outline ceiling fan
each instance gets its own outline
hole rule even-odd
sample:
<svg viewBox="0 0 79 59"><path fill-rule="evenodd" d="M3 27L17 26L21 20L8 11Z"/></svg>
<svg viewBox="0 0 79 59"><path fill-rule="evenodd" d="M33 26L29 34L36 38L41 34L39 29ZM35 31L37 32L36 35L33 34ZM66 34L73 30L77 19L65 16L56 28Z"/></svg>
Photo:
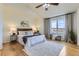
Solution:
<svg viewBox="0 0 79 59"><path fill-rule="evenodd" d="M41 4L35 7L36 8L42 7L43 6L47 12L49 6L51 5L58 6L60 4L58 3L44 3L42 4Z"/></svg>

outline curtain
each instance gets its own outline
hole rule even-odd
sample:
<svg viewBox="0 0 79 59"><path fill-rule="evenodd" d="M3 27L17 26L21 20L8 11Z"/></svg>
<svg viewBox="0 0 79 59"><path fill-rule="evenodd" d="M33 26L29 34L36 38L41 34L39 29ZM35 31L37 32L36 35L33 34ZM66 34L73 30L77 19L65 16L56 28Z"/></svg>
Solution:
<svg viewBox="0 0 79 59"><path fill-rule="evenodd" d="M66 29L65 34L66 32L65 39L66 42L69 41L69 30L70 32L73 26L72 25L72 19L73 21L72 16L74 14L70 13L72 14L67 14L65 15L66 19L66 25L65 23Z"/></svg>
<svg viewBox="0 0 79 59"><path fill-rule="evenodd" d="M50 33L49 35L50 27L50 21L48 19L44 19L44 33L47 39L48 37L49 39L49 37Z"/></svg>

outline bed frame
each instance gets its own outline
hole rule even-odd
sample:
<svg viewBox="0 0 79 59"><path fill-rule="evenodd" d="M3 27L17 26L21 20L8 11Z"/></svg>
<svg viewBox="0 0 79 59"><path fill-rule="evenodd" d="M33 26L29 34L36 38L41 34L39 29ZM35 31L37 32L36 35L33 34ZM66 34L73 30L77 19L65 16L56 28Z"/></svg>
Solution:
<svg viewBox="0 0 79 59"><path fill-rule="evenodd" d="M19 31L32 31L32 28L17 28L17 35L19 35Z"/></svg>

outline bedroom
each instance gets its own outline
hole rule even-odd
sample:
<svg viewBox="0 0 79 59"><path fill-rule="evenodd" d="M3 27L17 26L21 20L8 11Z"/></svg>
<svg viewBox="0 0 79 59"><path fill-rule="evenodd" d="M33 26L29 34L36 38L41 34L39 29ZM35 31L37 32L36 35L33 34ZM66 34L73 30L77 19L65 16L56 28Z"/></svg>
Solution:
<svg viewBox="0 0 79 59"><path fill-rule="evenodd" d="M57 6L50 6L48 7L48 11L44 11L46 10L42 7L41 7L37 9L35 7L40 4L31 4L33 3L29 4L25 3L27 4L19 4L21 3L17 4L18 3L13 4L9 3L4 3L6 4L0 4L0 18L2 16L1 20L2 18L3 20L3 36L2 45L4 42L4 44L3 49L4 47L4 46L9 45L11 44L7 44L5 43L12 41L10 39L10 35L16 32L17 34L16 30L17 31L18 28L32 28L34 31L38 29L41 34L46 34L47 30L45 33L44 26L45 28L44 23L44 18L54 17L59 15L63 15L68 13L77 12L74 14L78 14L76 16L76 21L73 23L77 24L73 26L76 27L74 29L76 32L78 36L79 34L77 31L78 31L78 26L79 24L76 22L79 22L78 20L79 12L78 7L79 9L79 4L63 4L61 3ZM14 51L10 51L6 52L6 48L3 50L5 50L4 54L1 52L0 51L1 55L7 55L7 53L11 53L9 55L13 54L11 55L17 54L12 52ZM28 25L21 25L21 23L25 23ZM60 41L56 41L56 43L61 43L62 44ZM77 40L77 44L79 45L79 41L78 43L79 40ZM9 48L12 46L7 46ZM74 55L76 53L77 54L75 51ZM24 32L20 33L23 34L23 33ZM16 47L18 46L13 46ZM20 53L19 51L18 53Z"/></svg>

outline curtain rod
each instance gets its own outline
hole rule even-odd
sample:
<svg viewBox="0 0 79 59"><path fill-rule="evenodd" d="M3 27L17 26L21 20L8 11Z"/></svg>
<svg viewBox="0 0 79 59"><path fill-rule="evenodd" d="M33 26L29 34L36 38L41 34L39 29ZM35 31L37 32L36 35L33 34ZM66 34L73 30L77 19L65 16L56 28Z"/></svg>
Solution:
<svg viewBox="0 0 79 59"><path fill-rule="evenodd" d="M76 12L72 12L70 13L64 14L52 17L44 18L46 20L57 17L65 15L67 15L75 13Z"/></svg>

